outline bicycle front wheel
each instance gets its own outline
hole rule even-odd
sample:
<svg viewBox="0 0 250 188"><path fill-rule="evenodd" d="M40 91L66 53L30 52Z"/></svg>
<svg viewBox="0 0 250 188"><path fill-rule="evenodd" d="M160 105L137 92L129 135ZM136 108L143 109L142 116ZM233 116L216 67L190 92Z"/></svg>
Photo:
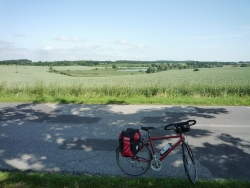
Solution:
<svg viewBox="0 0 250 188"><path fill-rule="evenodd" d="M141 148L137 154L133 157L123 157L121 154L119 146L116 151L116 160L118 165L121 169L121 170L130 175L135 176L140 175L146 172L150 167L151 162L152 158L152 155L148 147L144 145L142 145Z"/></svg>
<svg viewBox="0 0 250 188"><path fill-rule="evenodd" d="M197 172L195 163L193 154L190 147L189 147L188 143L184 143L182 144L183 160L185 171L186 174L192 184L195 184L197 177Z"/></svg>

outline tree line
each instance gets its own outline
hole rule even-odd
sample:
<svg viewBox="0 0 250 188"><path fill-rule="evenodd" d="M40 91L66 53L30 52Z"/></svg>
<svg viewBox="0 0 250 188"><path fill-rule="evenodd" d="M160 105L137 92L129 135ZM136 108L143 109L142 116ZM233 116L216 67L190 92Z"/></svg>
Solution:
<svg viewBox="0 0 250 188"><path fill-rule="evenodd" d="M155 61L138 61L128 60L106 61L100 61L86 60L70 61L64 60L66 61L48 61L42 62L43 61L34 62L30 61L32 60L24 59L19 59L17 60L6 60L0 61L0 65L18 65L39 66L89 66L108 65L106 66L113 65L126 64L126 65L131 67L135 66L146 67L150 68L150 71L158 70L163 71L161 70L176 69L197 68L205 68L222 67L225 65L238 66L245 67L250 66L250 61L228 62L206 61L169 61L165 60Z"/></svg>

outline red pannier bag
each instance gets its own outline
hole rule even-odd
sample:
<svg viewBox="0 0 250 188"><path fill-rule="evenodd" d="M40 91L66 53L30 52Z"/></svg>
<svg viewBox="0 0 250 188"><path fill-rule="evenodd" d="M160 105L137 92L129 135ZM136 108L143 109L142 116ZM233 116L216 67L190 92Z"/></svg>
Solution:
<svg viewBox="0 0 250 188"><path fill-rule="evenodd" d="M119 139L119 143L120 151L123 157L132 157L137 153L140 140L141 136L141 131L138 129L129 128L121 132L118 137Z"/></svg>

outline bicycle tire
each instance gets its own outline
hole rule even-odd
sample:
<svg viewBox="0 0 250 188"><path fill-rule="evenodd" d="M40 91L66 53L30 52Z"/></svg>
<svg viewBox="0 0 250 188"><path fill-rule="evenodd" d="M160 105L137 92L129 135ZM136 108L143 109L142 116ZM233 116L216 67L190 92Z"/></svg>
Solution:
<svg viewBox="0 0 250 188"><path fill-rule="evenodd" d="M116 159L117 163L121 170L127 174L134 176L136 176L140 175L144 173L150 168L152 157L151 151L149 150L148 146L144 145L141 143L140 142L141 148L139 151L134 157L123 157L121 154L119 146L116 151Z"/></svg>
<svg viewBox="0 0 250 188"><path fill-rule="evenodd" d="M189 143L183 143L182 146L183 160L185 171L186 174L188 178L192 184L195 184L197 179L197 171L195 163L194 156L191 149L188 144Z"/></svg>

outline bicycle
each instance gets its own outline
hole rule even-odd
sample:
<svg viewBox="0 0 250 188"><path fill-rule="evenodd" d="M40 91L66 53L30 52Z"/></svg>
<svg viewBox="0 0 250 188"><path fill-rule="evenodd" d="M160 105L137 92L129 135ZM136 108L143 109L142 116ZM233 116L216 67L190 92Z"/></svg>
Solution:
<svg viewBox="0 0 250 188"><path fill-rule="evenodd" d="M117 163L121 170L130 175L136 176L145 173L150 167L154 170L159 171L162 166L162 162L168 155L170 153L180 144L182 144L182 154L185 172L188 178L192 184L195 184L197 177L197 172L193 153L187 142L186 137L184 133L189 131L191 126L196 124L196 120L189 120L189 121L178 123L166 125L164 129L167 130L174 130L176 133L176 135L153 137L150 136L150 131L155 129L155 127L141 127L142 130L148 132L148 138L141 138L139 144L138 148L138 152L132 157L122 157L121 152L119 146L116 151L116 159ZM157 158L153 141L162 140L172 139L174 138L178 139L174 144L170 144L166 151L162 153L162 155L158 158Z"/></svg>

